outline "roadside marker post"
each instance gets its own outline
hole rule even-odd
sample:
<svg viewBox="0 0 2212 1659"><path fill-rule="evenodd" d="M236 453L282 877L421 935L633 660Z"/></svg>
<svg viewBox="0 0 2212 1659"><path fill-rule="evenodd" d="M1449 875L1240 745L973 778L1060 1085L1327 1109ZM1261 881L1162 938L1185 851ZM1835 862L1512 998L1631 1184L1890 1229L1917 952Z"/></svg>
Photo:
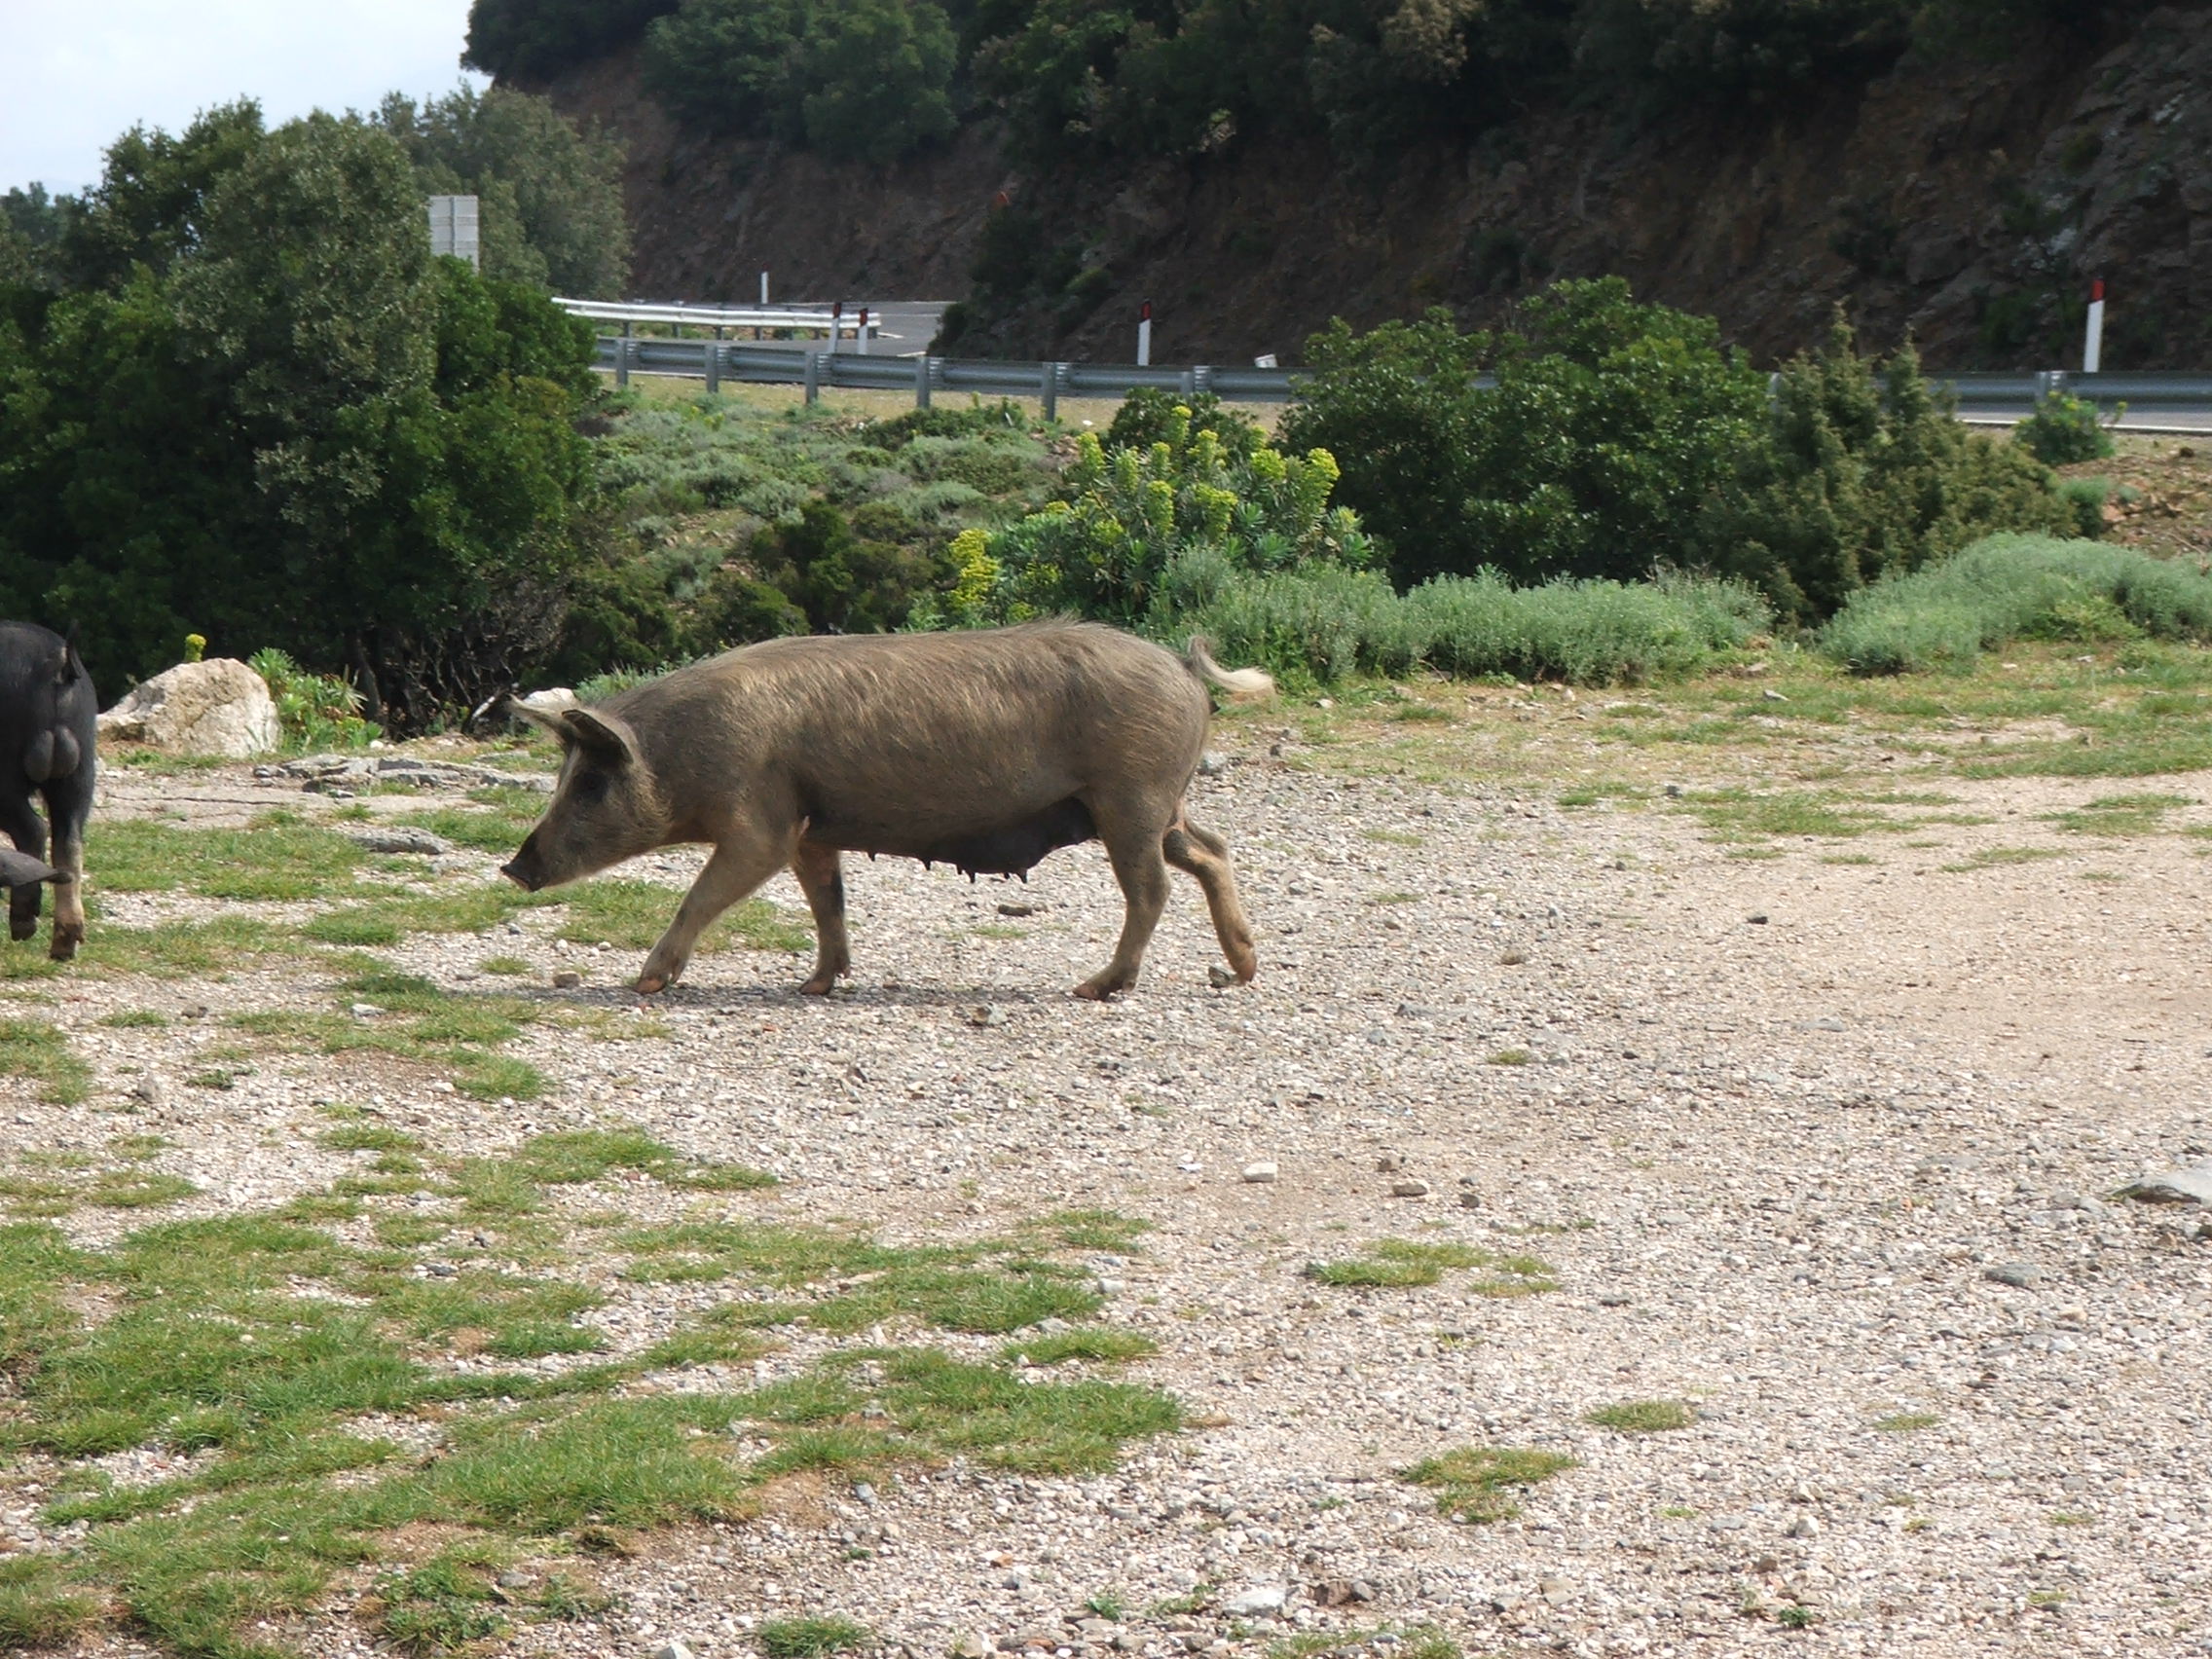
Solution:
<svg viewBox="0 0 2212 1659"><path fill-rule="evenodd" d="M869 309L864 306L859 310L856 335L858 354L868 355L868 330Z"/></svg>
<svg viewBox="0 0 2212 1659"><path fill-rule="evenodd" d="M832 303L829 350L832 354L836 353L838 341L842 332L843 302L840 300Z"/></svg>
<svg viewBox="0 0 2212 1659"><path fill-rule="evenodd" d="M1152 301L1142 301L1137 336L1136 360L1137 366L1149 366L1151 361L1151 347L1153 313Z"/></svg>
<svg viewBox="0 0 2212 1659"><path fill-rule="evenodd" d="M2105 283L2099 278L2093 282L2087 313L2083 370L2086 374L2100 373L2102 338L2105 315Z"/></svg>

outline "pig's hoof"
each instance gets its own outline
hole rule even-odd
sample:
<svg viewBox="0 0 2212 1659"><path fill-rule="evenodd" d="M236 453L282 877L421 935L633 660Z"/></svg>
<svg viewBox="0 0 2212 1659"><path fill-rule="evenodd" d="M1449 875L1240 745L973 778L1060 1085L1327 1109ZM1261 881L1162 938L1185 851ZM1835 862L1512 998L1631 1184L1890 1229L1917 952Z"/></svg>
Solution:
<svg viewBox="0 0 2212 1659"><path fill-rule="evenodd" d="M1102 1002L1108 1000L1126 987L1129 981L1102 975L1075 987L1073 994L1080 999Z"/></svg>
<svg viewBox="0 0 2212 1659"><path fill-rule="evenodd" d="M835 984L835 976L818 975L806 981L798 988L801 995L821 997L830 995Z"/></svg>
<svg viewBox="0 0 2212 1659"><path fill-rule="evenodd" d="M35 935L38 925L37 916L34 914L27 919L11 916L9 927L9 934L12 940L18 941L30 939Z"/></svg>
<svg viewBox="0 0 2212 1659"><path fill-rule="evenodd" d="M636 993L643 995L655 995L666 989L670 981L665 976L648 973L641 976L635 985Z"/></svg>
<svg viewBox="0 0 2212 1659"><path fill-rule="evenodd" d="M50 957L56 962L66 962L72 960L76 954L83 938L82 930L67 931L56 929L50 944Z"/></svg>

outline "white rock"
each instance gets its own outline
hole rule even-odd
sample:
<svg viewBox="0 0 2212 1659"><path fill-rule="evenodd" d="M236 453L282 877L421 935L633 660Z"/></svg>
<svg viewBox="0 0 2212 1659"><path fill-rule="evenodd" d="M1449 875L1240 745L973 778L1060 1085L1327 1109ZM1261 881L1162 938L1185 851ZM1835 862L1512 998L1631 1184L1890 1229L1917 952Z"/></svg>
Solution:
<svg viewBox="0 0 2212 1659"><path fill-rule="evenodd" d="M220 658L175 666L133 688L115 707L98 717L98 730L102 741L137 743L167 752L245 759L276 749L282 737L276 707L263 678L238 659Z"/></svg>
<svg viewBox="0 0 2212 1659"><path fill-rule="evenodd" d="M1260 1161L1246 1165L1241 1172L1241 1178L1245 1183L1260 1184L1272 1184L1278 1179L1278 1164L1272 1161Z"/></svg>
<svg viewBox="0 0 2212 1659"><path fill-rule="evenodd" d="M693 1659L692 1650L681 1641L669 1641L654 1651L653 1659Z"/></svg>
<svg viewBox="0 0 2212 1659"><path fill-rule="evenodd" d="M1245 1589L1222 1604L1222 1612L1229 1617L1253 1617L1278 1615L1285 1607L1288 1596L1287 1589L1280 1585L1262 1585Z"/></svg>

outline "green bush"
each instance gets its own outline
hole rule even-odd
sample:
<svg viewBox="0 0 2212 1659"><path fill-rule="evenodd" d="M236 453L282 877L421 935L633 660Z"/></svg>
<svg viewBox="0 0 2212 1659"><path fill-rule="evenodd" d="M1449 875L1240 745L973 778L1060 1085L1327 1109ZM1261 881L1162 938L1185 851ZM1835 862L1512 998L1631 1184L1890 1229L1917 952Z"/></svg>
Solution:
<svg viewBox="0 0 2212 1659"><path fill-rule="evenodd" d="M1759 588L1786 618L1817 622L1868 583L1933 563L1996 531L2075 532L2083 526L2075 503L2059 494L2048 470L2019 446L1966 429L1921 374L1917 356L1908 344L1884 363L1860 355L1848 325L1839 315L1823 350L1794 358L1781 373L1761 433L1743 447L1731 473L1704 507L1695 529L1702 560Z"/></svg>
<svg viewBox="0 0 2212 1659"><path fill-rule="evenodd" d="M2129 549L2087 541L2011 535L1987 537L1940 564L1884 580L1856 594L1819 634L1821 649L1860 674L1895 673L1969 665L1983 650L2019 637L2099 642L2135 637L2196 641L2212 640L2212 579L2191 568Z"/></svg>
<svg viewBox="0 0 2212 1659"><path fill-rule="evenodd" d="M2116 448L2095 404L2056 389L2039 399L2031 416L2014 426L2014 438L2041 461L2051 467L2112 457Z"/></svg>
<svg viewBox="0 0 2212 1659"><path fill-rule="evenodd" d="M1006 621L1065 610L1134 627L1161 604L1161 583L1172 560L1204 553L1235 570L1267 572L1319 562L1357 569L1373 561L1376 551L1351 512L1329 505L1339 469L1328 452L1316 448L1301 458L1261 446L1240 457L1210 427L1194 428L1188 407L1176 407L1157 443L1108 452L1092 432L1080 435L1076 459L1063 477L1063 497L982 543L955 541L952 558L959 573L955 596L919 612L922 623Z"/></svg>
<svg viewBox="0 0 2212 1659"><path fill-rule="evenodd" d="M288 748L303 752L364 747L380 730L360 717L361 695L338 677L309 673L280 648L265 647L246 660L269 686Z"/></svg>
<svg viewBox="0 0 2212 1659"><path fill-rule="evenodd" d="M1236 461L1246 461L1266 440L1259 424L1209 391L1187 396L1159 387L1136 387L1127 393L1109 425L1102 442L1109 451L1126 448L1149 450L1155 443L1178 441L1194 430L1210 430L1217 434L1225 452Z"/></svg>
<svg viewBox="0 0 2212 1659"><path fill-rule="evenodd" d="M1522 581L1560 575L1633 577L1657 565L1694 565L1697 513L1756 427L1766 388L1741 356L1721 352L1715 323L1661 307L1637 305L1619 278L1559 283L1518 307L1512 330L1499 338L1459 334L1444 311L1356 336L1340 321L1308 344L1315 373L1302 384L1281 430L1291 446L1320 445L1346 460L1340 495L1390 547L1392 571L1402 582L1493 567ZM1495 389L1478 389L1474 375L1494 368Z"/></svg>

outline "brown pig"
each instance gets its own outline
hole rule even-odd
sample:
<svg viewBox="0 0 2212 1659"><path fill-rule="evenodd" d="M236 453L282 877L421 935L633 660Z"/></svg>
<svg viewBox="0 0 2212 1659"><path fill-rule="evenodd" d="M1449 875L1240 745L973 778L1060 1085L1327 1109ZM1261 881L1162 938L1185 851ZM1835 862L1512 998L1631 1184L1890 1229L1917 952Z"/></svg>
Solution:
<svg viewBox="0 0 2212 1659"><path fill-rule="evenodd" d="M655 994L679 979L704 928L784 866L793 870L817 922L818 957L803 993L825 995L850 969L840 855L848 850L947 863L968 873L1023 874L1056 848L1102 840L1125 901L1125 919L1112 961L1075 992L1098 1000L1131 985L1167 896L1167 864L1198 878L1231 970L1249 982L1257 962L1225 842L1189 820L1183 799L1200 756L1211 710L1205 682L1241 694L1272 689L1266 673L1223 671L1196 639L1183 656L1101 625L1057 621L965 633L789 638L765 642L677 670L591 707L508 709L558 736L566 752L552 804L502 872L531 892L577 879L661 846L704 841L715 849L639 975L638 991Z"/></svg>

